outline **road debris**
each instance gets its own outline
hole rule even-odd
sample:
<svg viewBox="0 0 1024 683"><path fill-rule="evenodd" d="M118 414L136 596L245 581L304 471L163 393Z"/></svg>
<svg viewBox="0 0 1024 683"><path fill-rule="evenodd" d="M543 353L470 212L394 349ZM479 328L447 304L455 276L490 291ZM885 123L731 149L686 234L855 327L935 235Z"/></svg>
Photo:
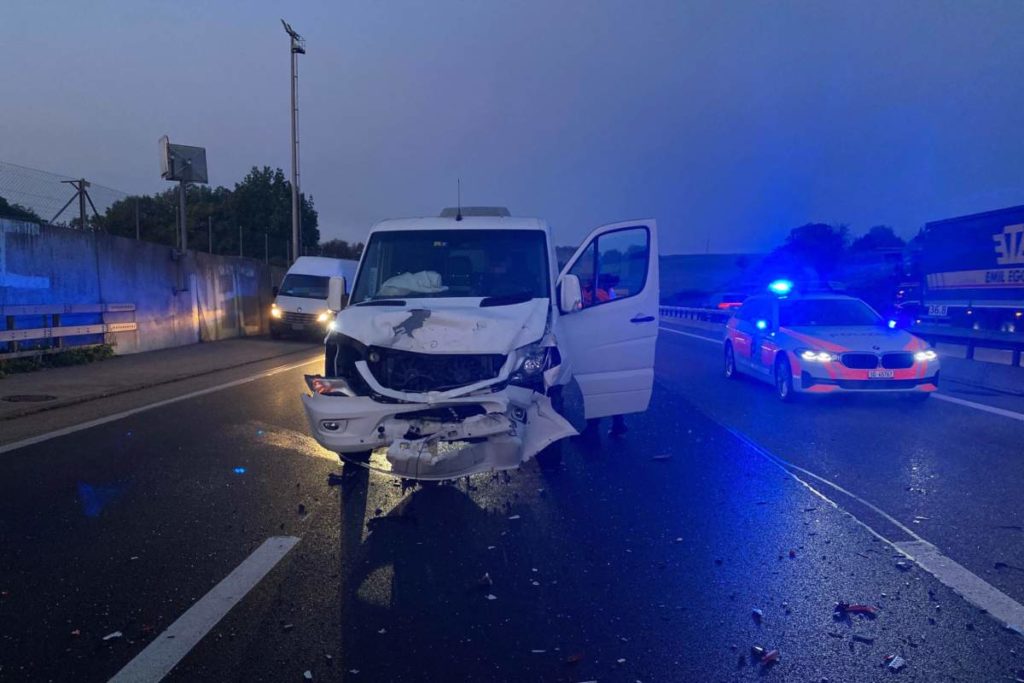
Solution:
<svg viewBox="0 0 1024 683"><path fill-rule="evenodd" d="M304 679L307 680L313 680L313 675L311 671L310 670L306 670L303 674Z"/></svg>
<svg viewBox="0 0 1024 683"><path fill-rule="evenodd" d="M779 649L772 649L764 654L764 655L761 659L761 664L767 667L772 665L776 663L780 660L781 655Z"/></svg>
<svg viewBox="0 0 1024 683"><path fill-rule="evenodd" d="M584 658L584 653L580 652L569 655L563 662L567 665L574 665L580 663Z"/></svg>
<svg viewBox="0 0 1024 683"><path fill-rule="evenodd" d="M905 667L907 663L905 659L898 655L889 655L886 657L887 665L890 670L898 672Z"/></svg>
<svg viewBox="0 0 1024 683"><path fill-rule="evenodd" d="M908 562L900 560L895 563L896 568L900 570L905 572L910 570L911 566Z"/></svg>
<svg viewBox="0 0 1024 683"><path fill-rule="evenodd" d="M71 631L71 635L76 637L80 635L81 635L81 633L80 629L75 628L77 629L75 629Z"/></svg>
<svg viewBox="0 0 1024 683"><path fill-rule="evenodd" d="M756 623L761 624L764 618L764 614L763 610L755 607L752 611L752 617Z"/></svg>
<svg viewBox="0 0 1024 683"><path fill-rule="evenodd" d="M542 649L532 649L531 652L533 654L542 654L546 653L546 650Z"/></svg>
<svg viewBox="0 0 1024 683"><path fill-rule="evenodd" d="M486 597L486 599L490 601L497 600L497 596L489 593Z"/></svg>
<svg viewBox="0 0 1024 683"><path fill-rule="evenodd" d="M509 520L518 520L521 518L520 515L516 514L508 517Z"/></svg>
<svg viewBox="0 0 1024 683"><path fill-rule="evenodd" d="M837 615L858 614L863 615L869 618L873 618L877 615L878 609L873 606L865 604L850 603L844 602L837 602L834 608L834 613Z"/></svg>
<svg viewBox="0 0 1024 683"><path fill-rule="evenodd" d="M298 506L297 510L297 514L301 516L306 514L306 507L304 504L300 503Z"/></svg>
<svg viewBox="0 0 1024 683"><path fill-rule="evenodd" d="M484 574L479 580L478 578L477 584L482 587L488 587L493 585L493 581L490 576L488 571Z"/></svg>
<svg viewBox="0 0 1024 683"><path fill-rule="evenodd" d="M109 641L114 639L118 639L123 637L123 633L120 631L115 631L102 637L102 641Z"/></svg>
<svg viewBox="0 0 1024 683"><path fill-rule="evenodd" d="M386 628L381 627L377 632L379 635L383 635L387 633Z"/></svg>
<svg viewBox="0 0 1024 683"><path fill-rule="evenodd" d="M672 458L672 454L660 454L652 457L651 459L655 461L666 461Z"/></svg>
<svg viewBox="0 0 1024 683"><path fill-rule="evenodd" d="M855 641L870 645L874 643L875 639L873 637L869 637L856 634L851 637Z"/></svg>

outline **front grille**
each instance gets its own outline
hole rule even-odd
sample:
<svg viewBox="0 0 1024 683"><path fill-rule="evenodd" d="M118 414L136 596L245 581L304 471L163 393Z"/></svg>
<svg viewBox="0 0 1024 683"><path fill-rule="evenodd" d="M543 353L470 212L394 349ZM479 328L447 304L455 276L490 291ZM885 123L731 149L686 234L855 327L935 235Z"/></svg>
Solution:
<svg viewBox="0 0 1024 683"><path fill-rule="evenodd" d="M282 317L282 321L286 323L297 324L310 325L317 322L317 314L292 312L284 311Z"/></svg>
<svg viewBox="0 0 1024 683"><path fill-rule="evenodd" d="M841 357L842 363L847 367L853 369L876 369L879 359L875 354L865 353L844 353Z"/></svg>
<svg viewBox="0 0 1024 683"><path fill-rule="evenodd" d="M889 353L883 354L881 362L883 368L890 369L905 369L914 366L914 354L909 352L899 352L897 353Z"/></svg>
<svg viewBox="0 0 1024 683"><path fill-rule="evenodd" d="M505 362L506 356L497 354L424 354L370 346L367 363L375 379L383 386L396 391L411 392L444 391L491 379L496 378Z"/></svg>

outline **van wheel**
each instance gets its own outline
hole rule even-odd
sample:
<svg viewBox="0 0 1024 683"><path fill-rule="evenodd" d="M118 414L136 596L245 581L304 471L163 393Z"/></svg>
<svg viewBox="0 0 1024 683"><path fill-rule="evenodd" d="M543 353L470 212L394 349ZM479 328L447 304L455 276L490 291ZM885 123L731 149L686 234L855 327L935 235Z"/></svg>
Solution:
<svg viewBox="0 0 1024 683"><path fill-rule="evenodd" d="M784 402L792 402L795 398L795 391L793 386L792 371L787 357L783 355L776 360L774 372L774 381L777 397Z"/></svg>
<svg viewBox="0 0 1024 683"><path fill-rule="evenodd" d="M562 440L558 440L541 450L536 456L537 461L541 469L549 471L555 469L561 465L563 457L563 447Z"/></svg>
<svg viewBox="0 0 1024 683"><path fill-rule="evenodd" d="M725 345L724 354L724 376L729 379L734 379L738 377L735 360L735 355L733 345L727 342Z"/></svg>

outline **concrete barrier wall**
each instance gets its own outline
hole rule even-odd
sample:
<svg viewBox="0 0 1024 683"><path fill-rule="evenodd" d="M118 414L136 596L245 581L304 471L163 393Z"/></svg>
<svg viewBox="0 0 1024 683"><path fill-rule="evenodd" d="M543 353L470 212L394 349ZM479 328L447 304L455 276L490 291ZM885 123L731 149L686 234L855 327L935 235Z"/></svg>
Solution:
<svg viewBox="0 0 1024 683"><path fill-rule="evenodd" d="M105 322L136 321L137 331L111 334L118 354L139 352L220 339L263 334L268 331L272 284L280 283L284 269L270 267L256 260L191 252L177 259L170 247L104 234L44 226L34 230L14 229L9 222L0 226L0 255L0 305L99 303L135 303L135 313L106 314Z"/></svg>

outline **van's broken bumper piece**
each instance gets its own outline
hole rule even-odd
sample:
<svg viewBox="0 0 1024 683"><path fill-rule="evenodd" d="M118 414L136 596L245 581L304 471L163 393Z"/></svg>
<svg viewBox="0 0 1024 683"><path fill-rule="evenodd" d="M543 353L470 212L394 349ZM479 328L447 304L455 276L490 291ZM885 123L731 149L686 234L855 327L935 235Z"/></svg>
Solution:
<svg viewBox="0 0 1024 683"><path fill-rule="evenodd" d="M376 451L370 464L397 477L430 480L448 479L486 472L514 469L552 443L577 432L552 406L548 397L528 390L510 387L499 392L453 398L435 403L382 403L367 397L303 395L303 402L314 437L321 446L340 454Z"/></svg>

